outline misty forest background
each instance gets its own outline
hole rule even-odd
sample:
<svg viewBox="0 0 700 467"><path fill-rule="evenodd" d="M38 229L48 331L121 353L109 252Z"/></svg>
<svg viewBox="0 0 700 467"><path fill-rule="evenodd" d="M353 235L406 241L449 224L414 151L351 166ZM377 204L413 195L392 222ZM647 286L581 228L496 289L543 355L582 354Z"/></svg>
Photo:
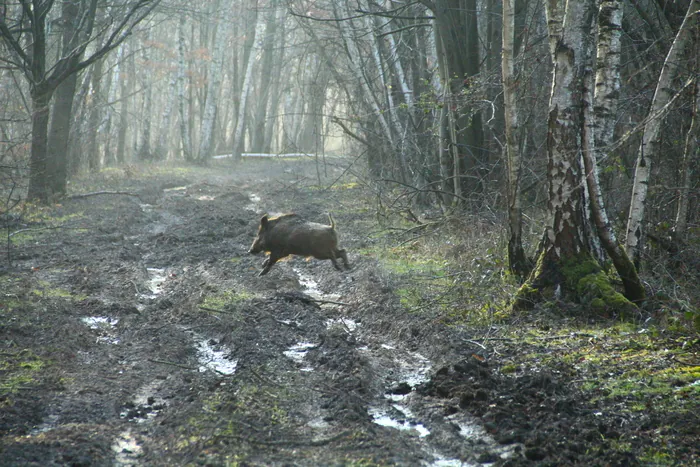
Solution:
<svg viewBox="0 0 700 467"><path fill-rule="evenodd" d="M700 171L698 115L700 107L700 0L592 0L543 2L535 0L304 1L294 0L215 0L200 2L173 0L13 0L0 3L0 215L6 220L19 215L28 203L54 203L70 192L69 181L80 174L141 163L209 165L216 155L228 155L235 165L243 153L294 153L347 157L356 173L377 193L377 210L391 210L420 225L440 216L479 215L492 221L494 234L507 238L507 268L524 283L513 304L524 309L539 301L560 297L624 315L664 294L674 298L666 308L683 320L698 321L697 271L700 267Z"/></svg>

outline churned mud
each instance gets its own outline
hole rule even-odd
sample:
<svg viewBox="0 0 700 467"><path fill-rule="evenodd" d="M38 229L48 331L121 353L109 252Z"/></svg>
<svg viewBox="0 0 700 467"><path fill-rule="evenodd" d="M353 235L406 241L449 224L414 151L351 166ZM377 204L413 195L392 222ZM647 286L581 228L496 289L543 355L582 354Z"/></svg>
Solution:
<svg viewBox="0 0 700 467"><path fill-rule="evenodd" d="M401 306L389 275L372 259L359 253L369 242L371 220L361 187L344 180L345 162L332 160L318 172L313 161L291 160L269 162L255 160L198 170L169 170L161 173L142 167L135 178L103 176L95 190L131 192L70 198L50 210L52 224L36 223L32 239L12 245L12 267L1 276L7 286L2 299L0 341L8 368L26 368L23 379L6 379L0 391L0 465L142 466L165 465L408 465L447 466L498 465L632 465L639 462L605 446L627 428L580 401L576 387L557 369L543 368L529 374L505 375L498 371L500 354L483 355L485 346L471 340L469 331L440 324L433 317L408 312ZM331 210L353 269L338 273L330 262L295 258L279 262L266 276L258 277L264 257L247 254L261 215L292 211L314 222L324 222Z"/></svg>

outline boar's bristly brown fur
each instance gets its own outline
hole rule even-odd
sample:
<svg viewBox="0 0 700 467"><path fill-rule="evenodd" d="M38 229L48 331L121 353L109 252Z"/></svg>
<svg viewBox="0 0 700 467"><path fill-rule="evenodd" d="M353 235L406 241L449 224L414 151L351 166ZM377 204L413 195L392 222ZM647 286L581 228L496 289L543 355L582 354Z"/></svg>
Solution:
<svg viewBox="0 0 700 467"><path fill-rule="evenodd" d="M269 252L269 256L264 262L260 276L267 274L272 266L279 260L290 255L311 256L321 260L331 260L336 269L342 270L337 261L338 257L342 259L346 269L350 269L346 251L338 248L338 237L333 219L330 213L328 214L330 225L304 221L299 215L291 213L275 217L269 217L265 214L261 219L257 235L248 253L255 254L262 252Z"/></svg>

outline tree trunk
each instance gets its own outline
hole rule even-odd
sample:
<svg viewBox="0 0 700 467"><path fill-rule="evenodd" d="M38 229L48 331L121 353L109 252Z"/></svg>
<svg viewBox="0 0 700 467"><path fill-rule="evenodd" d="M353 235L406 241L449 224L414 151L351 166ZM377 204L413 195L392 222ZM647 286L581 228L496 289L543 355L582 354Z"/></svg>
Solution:
<svg viewBox="0 0 700 467"><path fill-rule="evenodd" d="M185 26L185 16L181 14L178 29L178 44L177 95L181 146L184 158L188 163L193 161L192 147L190 135L191 129L188 116L187 108L186 79L185 34L184 28Z"/></svg>
<svg viewBox="0 0 700 467"><path fill-rule="evenodd" d="M234 159L239 159L244 149L244 138L245 118L247 102L252 84L253 66L255 61L251 52L247 64L240 96L239 110L236 122L236 126L233 139L233 153ZM262 32L262 26L260 21L256 23L254 39L251 47L255 48L260 36Z"/></svg>
<svg viewBox="0 0 700 467"><path fill-rule="evenodd" d="M487 156L484 149L484 136L481 115L465 97L475 85L472 81L479 73L480 68L479 45L477 18L477 0L438 0L428 4L435 16L435 27L440 38L438 52L444 55L445 72L441 76L445 85L449 88L454 103L448 110L452 149L457 152L458 163L453 169L456 178L454 182L460 184L460 192L467 194L480 193L483 189L483 166Z"/></svg>
<svg viewBox="0 0 700 467"><path fill-rule="evenodd" d="M122 76L119 83L120 93L119 121L117 135L116 163L121 165L125 163L125 157L127 142L128 119L129 113L129 103L131 99L129 91L133 86L135 76L127 70L126 76ZM121 46L120 54L124 57L128 56L128 47L126 43ZM126 58L127 62L121 65L123 67L127 66L132 61L128 58Z"/></svg>
<svg viewBox="0 0 700 467"><path fill-rule="evenodd" d="M178 78L176 73L171 72L170 77L169 84L167 89L165 98L166 100L161 117L161 124L159 132L159 136L157 146L155 152L155 158L158 160L167 160L172 147L170 143L171 129L171 119L173 112L173 108L178 96L177 95Z"/></svg>
<svg viewBox="0 0 700 467"><path fill-rule="evenodd" d="M593 138L586 135L585 120L585 78L592 61L590 41L595 10L595 0L578 2L566 2L566 9L562 12L555 1L546 3L551 49L555 66L550 100L547 138L549 207L550 223L546 228L540 247L537 264L518 294L514 308L525 308L540 299L564 299L585 303L590 309L627 314L637 308L614 289L592 254L587 236L591 231L585 209L584 179L581 166L582 150Z"/></svg>
<svg viewBox="0 0 700 467"><path fill-rule="evenodd" d="M276 113L269 120L265 127L265 132L262 152L268 153L272 151L273 145L273 136L279 133L281 128L279 118L277 112L283 92L282 87L283 78L282 73L274 73L271 81L270 92L271 101L269 106L270 112ZM278 30L275 45L276 54L273 63L280 64L285 63L286 47L286 33L284 17L287 12L283 9L279 7L277 11L278 17L276 21Z"/></svg>
<svg viewBox="0 0 700 467"><path fill-rule="evenodd" d="M48 138L47 153L51 194L60 196L66 193L69 160L68 159L71 124L73 117L73 107L78 78L78 73L70 75L56 90Z"/></svg>
<svg viewBox="0 0 700 467"><path fill-rule="evenodd" d="M366 75L363 75L364 63L354 35L356 31L351 20L346 23L342 22L337 23L341 37L345 47L353 74L356 81L362 89L379 123L383 137L389 147L394 147L394 136L391 128L384 115L384 110L381 105L371 87L371 84ZM344 2L340 9L340 16L348 18L353 16Z"/></svg>
<svg viewBox="0 0 700 467"><path fill-rule="evenodd" d="M200 130L200 141L198 155L198 164L207 165L214 154L216 150L215 143L216 139L215 134L219 95L223 70L223 59L224 47L227 37L227 32L224 26L226 22L221 22L213 27L213 46L212 57L208 73L207 96L204 113ZM217 11L219 3L217 1L215 11Z"/></svg>
<svg viewBox="0 0 700 467"><path fill-rule="evenodd" d="M88 128L89 133L87 149L87 159L90 172L95 173L99 171L101 167L101 154L99 149L98 136L103 104L102 89L103 60L101 59L94 63L92 74L91 107Z"/></svg>
<svg viewBox="0 0 700 467"><path fill-rule="evenodd" d="M263 42L260 75L259 92L258 97L255 101L255 112L253 134L251 141L251 152L263 152L265 141L265 131L268 124L267 119L267 112L270 95L270 91L274 78L273 69L275 52L273 45L275 44L277 32L277 13L276 2L272 2L271 8L268 13L265 35Z"/></svg>
<svg viewBox="0 0 700 467"><path fill-rule="evenodd" d="M698 144L698 138L700 138L700 79L696 75L693 91L693 114L690 127L687 134L681 168L681 181L677 211L674 229L674 233L675 237L682 240L686 233L687 228L689 197L693 167L695 167L700 159ZM696 70L700 69L696 63Z"/></svg>
<svg viewBox="0 0 700 467"><path fill-rule="evenodd" d="M48 135L47 158L51 194L60 196L66 193L68 174L68 158L71 124L73 117L73 107L78 78L78 73L73 73L64 80L57 88L54 94L55 98ZM62 37L62 54L66 57L77 45L81 35L76 34L77 21L79 16L79 6L77 1L66 1L62 3L61 20L63 30Z"/></svg>
<svg viewBox="0 0 700 467"><path fill-rule="evenodd" d="M35 88L31 90L32 108L32 143L30 157L30 175L28 193L28 199L36 200L43 204L49 202L51 189L47 158L49 113L49 105L52 95L51 91L44 88Z"/></svg>
<svg viewBox="0 0 700 467"><path fill-rule="evenodd" d="M700 0L692 0L685 17L668 52L658 80L649 115L650 119L645 126L636 164L631 203L627 223L625 248L638 270L641 263L641 255L643 247L643 223L652 162L654 158L658 156L660 149L661 128L663 120L663 110L672 98L673 81L677 74L681 55L685 48L694 26L697 22L698 11L700 10Z"/></svg>
<svg viewBox="0 0 700 467"><path fill-rule="evenodd" d="M151 145L152 115L153 105L152 107L153 83L150 78L149 73L141 72L141 84L143 92L143 105L141 114L139 120L141 124L141 132L140 139L136 153L137 157L140 161L151 161L153 158L153 153ZM146 44L142 44L142 58L144 67L150 67L150 61L149 50ZM144 42L149 43L151 35L149 31L146 35Z"/></svg>
<svg viewBox="0 0 700 467"><path fill-rule="evenodd" d="M525 254L522 244L522 213L520 188L521 174L521 159L517 139L519 128L519 117L516 92L516 77L514 71L514 46L515 0L503 0L502 51L502 76L504 100L505 128L505 147L508 182L508 221L509 225L508 262L510 272L517 277L524 278L531 271L531 265Z"/></svg>
<svg viewBox="0 0 700 467"><path fill-rule="evenodd" d="M597 48L597 61L594 97L592 86L586 86L584 109L585 115L583 145L583 158L592 218L595 229L605 251L611 259L623 282L626 298L635 303L641 303L645 297L645 290L637 274L635 267L617 241L606 211L600 186L598 162L612 142L617 110L620 82L619 74L620 52L620 40L622 29L622 2L618 0L604 0L600 6L598 14L598 24L599 28Z"/></svg>

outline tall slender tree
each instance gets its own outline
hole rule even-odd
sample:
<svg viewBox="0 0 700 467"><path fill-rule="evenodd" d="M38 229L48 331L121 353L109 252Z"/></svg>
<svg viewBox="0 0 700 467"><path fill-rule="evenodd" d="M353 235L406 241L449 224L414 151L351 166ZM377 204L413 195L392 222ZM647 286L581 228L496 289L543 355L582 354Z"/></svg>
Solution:
<svg viewBox="0 0 700 467"><path fill-rule="evenodd" d="M692 37L692 31L698 23L700 14L700 0L692 0L681 25L667 54L657 83L656 88L638 152L631 200L627 223L625 246L628 254L638 269L641 263L641 258L644 241L643 223L650 179L652 162L660 154L662 122L674 95L672 82L677 76L682 61L680 59Z"/></svg>
<svg viewBox="0 0 700 467"><path fill-rule="evenodd" d="M509 270L518 277L525 277L529 272L531 268L523 247L522 240L521 174L522 172L520 150L517 141L519 126L519 113L517 105L516 86L516 79L514 67L515 53L515 0L503 0L502 51L502 75L504 102L505 124L505 153L507 165L508 186L508 209L509 231L508 254Z"/></svg>

